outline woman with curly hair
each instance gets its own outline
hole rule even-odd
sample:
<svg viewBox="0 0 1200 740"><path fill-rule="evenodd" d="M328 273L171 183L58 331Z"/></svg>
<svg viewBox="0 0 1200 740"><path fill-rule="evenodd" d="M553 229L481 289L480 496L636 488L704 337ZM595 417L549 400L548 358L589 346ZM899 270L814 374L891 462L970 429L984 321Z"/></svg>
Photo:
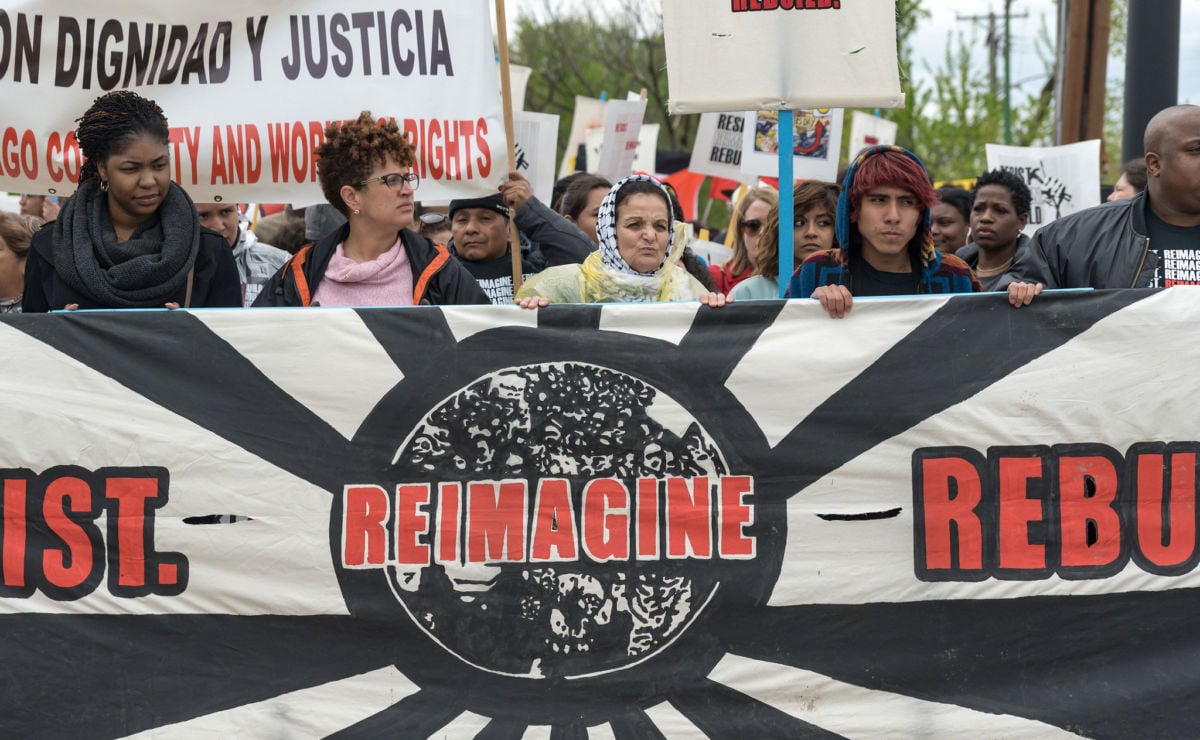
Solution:
<svg viewBox="0 0 1200 740"><path fill-rule="evenodd" d="M30 313L67 309L241 306L239 279L230 248L220 235L201 228L193 201L170 177L169 129L159 105L130 91L114 91L98 98L78 121L76 137L86 159L76 193L67 201L53 225L39 231L33 240L26 268L23 312Z"/></svg>
<svg viewBox="0 0 1200 740"><path fill-rule="evenodd" d="M346 223L295 254L263 287L253 306L385 306L469 304L491 303L468 271L441 245L436 245L410 228L414 222L414 194L421 181L414 170L414 149L393 120L378 120L368 111L363 111L356 120L328 125L324 141L316 151L319 179L326 200L348 219Z"/></svg>

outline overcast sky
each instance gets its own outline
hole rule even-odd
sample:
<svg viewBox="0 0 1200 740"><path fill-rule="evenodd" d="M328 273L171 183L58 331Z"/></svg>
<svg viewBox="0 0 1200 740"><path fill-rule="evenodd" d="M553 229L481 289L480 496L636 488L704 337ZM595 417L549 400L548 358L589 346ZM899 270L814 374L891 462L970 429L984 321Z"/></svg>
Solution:
<svg viewBox="0 0 1200 740"><path fill-rule="evenodd" d="M931 17L919 25L913 43L918 59L914 75L926 76L926 65L936 69L943 60L948 38L962 32L970 42L973 32L976 44L982 48L986 34L986 22L978 23L957 20L958 16L986 15L990 10L1002 15L1004 0L925 0L924 5L931 13ZM1015 87L1025 91L1037 91L1045 81L1042 63L1038 60L1034 41L1043 23L1048 27L1051 40L1055 39L1055 0L1014 0L1012 11L1014 16L1028 15L1024 18L1014 17L1011 23L1013 40L1011 78ZM1180 102L1200 103L1200 0L1181 0L1183 33L1180 45ZM515 16L525 12L537 12L545 6L545 0L505 0L510 30L515 26ZM585 2L594 7L604 7L606 0L549 0L552 9L563 10L574 8ZM1109 78L1124 79L1124 60L1109 64ZM979 63L986 69L986 55L979 53ZM1134 2L1147 2L1153 0L1130 0ZM613 7L613 0L607 0Z"/></svg>
<svg viewBox="0 0 1200 740"><path fill-rule="evenodd" d="M912 46L933 68L940 64L944 56L947 38L953 34L963 33L970 40L972 31L981 48L986 35L986 21L975 23L956 19L960 17L983 16L994 10L1002 20L1003 0L926 0L925 5L932 17L919 26ZM1022 90L1031 91L1040 88L1045 80L1042 64L1038 59L1035 41L1044 22L1052 41L1056 38L1056 13L1054 0L1014 0L1011 27L1013 40L1011 78L1015 87L1020 83ZM1179 102L1200 103L1200 0L1181 0L1181 20ZM1108 79L1124 80L1124 60L1109 60ZM983 53L978 55L981 64L987 64Z"/></svg>

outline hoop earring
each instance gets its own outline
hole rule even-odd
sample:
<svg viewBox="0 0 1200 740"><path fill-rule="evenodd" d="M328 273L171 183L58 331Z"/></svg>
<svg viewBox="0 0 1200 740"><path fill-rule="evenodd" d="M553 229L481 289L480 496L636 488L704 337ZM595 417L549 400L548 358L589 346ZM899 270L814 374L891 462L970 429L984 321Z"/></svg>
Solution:
<svg viewBox="0 0 1200 740"><path fill-rule="evenodd" d="M100 188L101 192L108 192L109 188L109 181L102 179L100 182Z"/></svg>

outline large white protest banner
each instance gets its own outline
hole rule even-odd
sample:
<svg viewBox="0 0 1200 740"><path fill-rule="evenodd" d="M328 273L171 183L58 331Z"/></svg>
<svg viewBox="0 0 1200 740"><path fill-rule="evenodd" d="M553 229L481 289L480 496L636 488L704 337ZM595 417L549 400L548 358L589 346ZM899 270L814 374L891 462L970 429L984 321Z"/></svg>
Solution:
<svg viewBox="0 0 1200 740"><path fill-rule="evenodd" d="M81 0L64 0L51 4L27 0L7 3L0 15L0 98L5 102L0 127L0 189L66 194L74 191L83 158L73 132L75 121L100 94L128 88L158 102L171 122L172 177L197 200L312 203L321 200L313 151L321 143L326 123L354 118L362 111L396 119L416 148L423 200L492 192L505 173L505 134L487 0L463 0L451 4L430 0L345 0L334 5L325 0L262 1L214 0L196 4L120 0L99 5Z"/></svg>
<svg viewBox="0 0 1200 740"><path fill-rule="evenodd" d="M898 70L894 0L843 2L839 0L663 0L663 15L670 95L668 108L671 113L796 109L820 107L901 107L904 101Z"/></svg>
<svg viewBox="0 0 1200 740"><path fill-rule="evenodd" d="M845 320L830 321L816 300L744 301L713 310L698 303L444 307L133 311L0 315L0 658L0 737L797 738L1191 738L1200 724L1200 693L1200 534L1196 514L1200 348L1180 341L1200 319L1200 288L1050 293L1015 311L1002 294L862 299ZM777 382L811 365L803 383Z"/></svg>
<svg viewBox="0 0 1200 740"><path fill-rule="evenodd" d="M550 204L552 197L555 173L558 128L560 119L558 115L517 110L514 114L515 163L516 171L524 176L530 181L534 195L544 203Z"/></svg>
<svg viewBox="0 0 1200 740"><path fill-rule="evenodd" d="M843 109L810 109L795 111L793 115L793 174L795 179L832 181L836 178L839 165L843 115ZM779 113L775 111L757 111L744 114L741 171L746 174L774 177L779 175Z"/></svg>
<svg viewBox="0 0 1200 740"><path fill-rule="evenodd" d="M1017 147L993 144L985 144L988 170L999 169L1013 172L1028 185L1032 198L1031 212L1024 233L1031 236L1040 227L1061 217L1100 204L1100 143L1098 139L1058 146L1048 147Z"/></svg>

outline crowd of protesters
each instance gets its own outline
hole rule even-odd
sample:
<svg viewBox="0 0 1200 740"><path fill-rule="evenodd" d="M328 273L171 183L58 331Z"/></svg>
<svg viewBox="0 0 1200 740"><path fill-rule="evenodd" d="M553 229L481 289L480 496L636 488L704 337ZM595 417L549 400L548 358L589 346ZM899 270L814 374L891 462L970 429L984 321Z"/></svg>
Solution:
<svg viewBox="0 0 1200 740"><path fill-rule="evenodd" d="M527 179L511 172L492 197L462 198L441 206L419 203L414 147L393 122L379 121L366 110L355 120L329 125L317 154L324 205L279 213L271 232L282 243L274 246L248 227L237 204L195 203L170 177L169 137L165 114L154 102L129 91L104 94L79 118L76 137L86 159L76 194L61 202L50 196L22 195L19 213L0 212L0 313L86 309L269 306L383 306L517 303L531 309L554 303L693 301L717 308L728 301L778 298L781 280L788 298L813 299L833 318L845 317L860 297L1005 291L1012 306L1028 305L1044 288L1138 288L1171 285L1170 266L1192 258L1200 244L1200 106L1182 105L1161 110L1145 127L1145 158L1126 162L1108 203L1060 218L1027 237L1023 232L1031 214L1031 191L1020 178L1002 169L981 173L970 190L948 185L937 189L917 154L895 146L872 146L858 153L839 183L801 182L792 189L794 264L779 276L779 195L772 187L750 187L732 207L728 260L709 266L693 251L674 190L649 175L634 175L615 183L580 172L559 181L550 205L537 200ZM513 264L518 263L527 282L517 290Z"/></svg>

